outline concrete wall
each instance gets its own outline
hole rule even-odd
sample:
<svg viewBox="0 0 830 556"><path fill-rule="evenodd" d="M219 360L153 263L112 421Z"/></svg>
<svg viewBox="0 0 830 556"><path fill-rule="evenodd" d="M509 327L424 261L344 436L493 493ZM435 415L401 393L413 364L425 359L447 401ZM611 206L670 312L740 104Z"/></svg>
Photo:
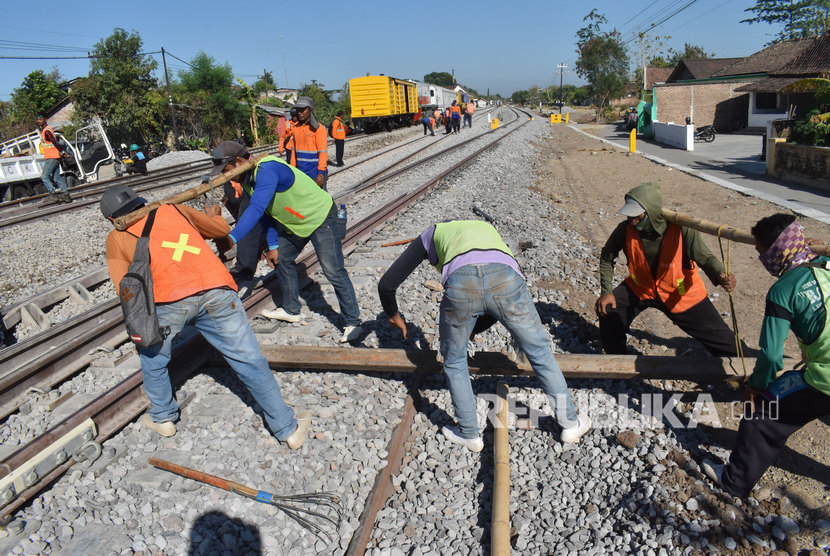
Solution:
<svg viewBox="0 0 830 556"><path fill-rule="evenodd" d="M748 82L733 82L727 83L714 82L683 85L658 85L654 88L657 107L656 120L664 122L684 123L686 117L690 117L696 127L713 124L718 132L733 131L747 126L749 103L749 95L734 90Z"/></svg>
<svg viewBox="0 0 830 556"><path fill-rule="evenodd" d="M830 147L821 147L805 146L784 142L780 139L768 145L768 152L774 148L772 167L773 175L785 180L830 190Z"/></svg>
<svg viewBox="0 0 830 556"><path fill-rule="evenodd" d="M693 151L694 139L694 126L680 125L674 123L658 122L656 121L652 123L652 127L654 134L654 138L657 142L665 144L689 151Z"/></svg>

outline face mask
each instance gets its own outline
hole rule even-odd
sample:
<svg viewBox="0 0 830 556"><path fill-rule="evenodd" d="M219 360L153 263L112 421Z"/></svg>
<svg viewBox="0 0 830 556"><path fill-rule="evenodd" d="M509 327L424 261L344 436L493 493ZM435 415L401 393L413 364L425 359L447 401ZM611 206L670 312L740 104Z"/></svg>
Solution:
<svg viewBox="0 0 830 556"><path fill-rule="evenodd" d="M814 255L807 245L803 235L803 228L798 222L794 222L784 229L775 241L764 253L759 256L759 260L767 271L775 277L779 277L787 271L799 265L812 259Z"/></svg>
<svg viewBox="0 0 830 556"><path fill-rule="evenodd" d="M634 226L637 231L643 233L651 230L651 227L648 216L649 215L645 214L640 222L635 226Z"/></svg>

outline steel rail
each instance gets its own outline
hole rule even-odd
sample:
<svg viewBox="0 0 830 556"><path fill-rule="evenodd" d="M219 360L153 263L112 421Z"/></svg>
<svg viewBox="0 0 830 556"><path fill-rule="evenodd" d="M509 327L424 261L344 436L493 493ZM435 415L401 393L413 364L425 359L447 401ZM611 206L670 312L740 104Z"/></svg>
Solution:
<svg viewBox="0 0 830 556"><path fill-rule="evenodd" d="M4 477L30 460L55 441L89 418L93 419L98 431L95 440L100 443L137 417L150 404L143 393L140 369L112 389L16 451L0 463L0 477ZM347 231L344 245L349 246L395 216L403 208L414 202L437 185L441 179L520 128L516 128L482 148L419 187L411 193L399 196ZM177 347L171 366L171 380L178 385L194 369L181 371L176 365L184 361L198 365L208 356L207 343L199 336L194 336ZM70 459L43 477L37 477L35 481L0 510L0 519L5 518L67 470L74 462ZM249 314L271 299L270 292L262 287L244 302ZM297 266L298 271L305 270L307 275L318 266L316 253L310 253ZM395 442L403 445L403 438L398 438ZM266 279L276 274L272 272ZM263 280L263 284L272 280Z"/></svg>
<svg viewBox="0 0 830 556"><path fill-rule="evenodd" d="M147 191L158 188L170 186L187 180L175 180L183 176L199 176L210 169L210 158L204 160L190 161L156 170L146 175L130 175L92 182L74 187L70 190L75 200L69 204L51 202L45 193L0 204L0 228L24 222L48 215L80 209L94 202L84 198L99 195L114 185L127 185L138 191ZM248 149L253 154L275 150L277 146L272 144ZM39 200L44 202L24 203ZM155 184L160 180L166 180L161 183Z"/></svg>

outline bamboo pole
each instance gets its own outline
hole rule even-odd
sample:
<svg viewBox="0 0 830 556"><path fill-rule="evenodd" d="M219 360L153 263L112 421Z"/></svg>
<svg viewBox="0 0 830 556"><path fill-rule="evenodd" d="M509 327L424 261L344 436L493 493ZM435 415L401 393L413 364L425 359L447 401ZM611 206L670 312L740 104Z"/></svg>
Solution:
<svg viewBox="0 0 830 556"><path fill-rule="evenodd" d="M557 361L565 377L576 379L658 379L687 380L703 383L715 383L723 381L744 379L746 375L738 358L579 354L556 354ZM443 370L434 350L408 350L381 348L360 349L325 346L286 346L260 345L261 350L272 368L295 368L345 372L400 372L439 373ZM502 352L477 352L468 362L470 374L477 375L533 376L533 370L527 362L517 364ZM752 369L756 360L752 358L746 358L746 369Z"/></svg>
<svg viewBox="0 0 830 556"><path fill-rule="evenodd" d="M266 153L251 159L229 171L221 174L207 182L162 200L151 203L132 212L114 219L114 224L115 228L122 231L140 220L151 211L159 207L163 204L180 204L190 200L194 199L218 186L222 185L230 180L243 174L252 168L263 158L269 154Z"/></svg>
<svg viewBox="0 0 830 556"><path fill-rule="evenodd" d="M506 556L510 554L510 521L509 514L510 480L508 427L508 399L509 389L506 383L499 382L497 388L500 406L498 414L498 423L494 430L494 474L493 497L491 527L491 555L496 556Z"/></svg>
<svg viewBox="0 0 830 556"><path fill-rule="evenodd" d="M669 222L697 230L701 232L721 237L733 241L746 244L755 245L755 239L749 232L726 225L721 225L711 221L690 216L667 208L663 208L662 213L665 219ZM826 256L830 256L830 246L819 244L812 244L809 249L814 253Z"/></svg>

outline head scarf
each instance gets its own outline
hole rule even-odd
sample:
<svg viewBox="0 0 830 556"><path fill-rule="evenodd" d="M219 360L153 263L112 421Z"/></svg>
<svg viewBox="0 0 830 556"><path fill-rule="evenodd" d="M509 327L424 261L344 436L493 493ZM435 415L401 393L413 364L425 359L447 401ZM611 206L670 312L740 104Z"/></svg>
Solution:
<svg viewBox="0 0 830 556"><path fill-rule="evenodd" d="M779 277L789 270L811 260L815 256L808 246L803 235L803 227L795 221L784 229L770 247L763 253L759 257L764 268L774 276Z"/></svg>

